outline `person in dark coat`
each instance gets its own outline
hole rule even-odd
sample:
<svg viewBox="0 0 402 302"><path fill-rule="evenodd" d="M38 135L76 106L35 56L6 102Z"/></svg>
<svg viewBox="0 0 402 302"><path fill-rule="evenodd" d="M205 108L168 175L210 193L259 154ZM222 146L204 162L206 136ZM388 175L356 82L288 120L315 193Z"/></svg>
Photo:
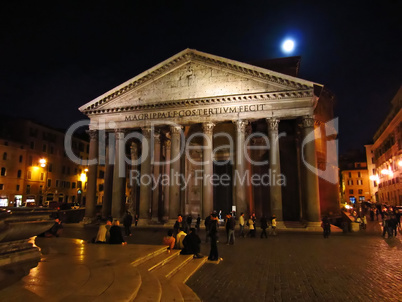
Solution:
<svg viewBox="0 0 402 302"><path fill-rule="evenodd" d="M182 228L183 228L183 218L181 214L179 214L173 228L173 237L176 239L177 234L179 233L179 229Z"/></svg>
<svg viewBox="0 0 402 302"><path fill-rule="evenodd" d="M209 231L209 236L211 240L211 248L208 260L213 261L223 260L221 259L223 258L219 258L217 245L218 235L218 218L216 214L212 214L210 226Z"/></svg>
<svg viewBox="0 0 402 302"><path fill-rule="evenodd" d="M206 243L208 243L209 235L211 221L211 217L212 213L210 215L206 217L204 222L206 233Z"/></svg>
<svg viewBox="0 0 402 302"><path fill-rule="evenodd" d="M130 230L133 220L133 218L130 212L128 211L127 211L124 217L123 222L124 227L125 231L125 235L127 236L131 236L131 230Z"/></svg>
<svg viewBox="0 0 402 302"><path fill-rule="evenodd" d="M265 216L266 215L263 215L260 220L260 222L261 226L260 226L262 230L260 237L261 238L263 238L264 235L266 239L267 237L266 229L268 228L267 220Z"/></svg>
<svg viewBox="0 0 402 302"><path fill-rule="evenodd" d="M330 227L331 229L330 222L327 216L324 216L322 220L321 226L323 229L323 234L324 238L328 238L330 233Z"/></svg>
<svg viewBox="0 0 402 302"><path fill-rule="evenodd" d="M200 258L204 257L200 254L200 247L201 241L199 237L196 233L196 229L194 228L190 228L189 234L184 238L183 242L184 248L181 250L180 254L184 255L188 255L193 254L195 259L196 258Z"/></svg>
<svg viewBox="0 0 402 302"><path fill-rule="evenodd" d="M198 216L196 220L196 226L195 226L197 230L198 233L200 229L201 218L199 213Z"/></svg>
<svg viewBox="0 0 402 302"><path fill-rule="evenodd" d="M115 220L112 225L109 232L110 232L109 244L120 244L124 245L127 244L123 238L120 226L119 225L119 221L117 220Z"/></svg>
<svg viewBox="0 0 402 302"><path fill-rule="evenodd" d="M135 226L137 226L139 218L139 216L137 213L135 216Z"/></svg>

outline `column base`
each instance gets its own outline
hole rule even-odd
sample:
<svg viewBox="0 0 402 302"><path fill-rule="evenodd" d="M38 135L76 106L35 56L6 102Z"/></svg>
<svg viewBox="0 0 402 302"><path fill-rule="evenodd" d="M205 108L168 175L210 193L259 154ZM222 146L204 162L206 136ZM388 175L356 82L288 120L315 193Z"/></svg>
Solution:
<svg viewBox="0 0 402 302"><path fill-rule="evenodd" d="M321 224L321 222L307 222L307 224L306 229L310 231L322 231Z"/></svg>
<svg viewBox="0 0 402 302"><path fill-rule="evenodd" d="M84 217L82 221L82 222L84 225L89 224L93 224L95 220L95 218L91 217Z"/></svg>

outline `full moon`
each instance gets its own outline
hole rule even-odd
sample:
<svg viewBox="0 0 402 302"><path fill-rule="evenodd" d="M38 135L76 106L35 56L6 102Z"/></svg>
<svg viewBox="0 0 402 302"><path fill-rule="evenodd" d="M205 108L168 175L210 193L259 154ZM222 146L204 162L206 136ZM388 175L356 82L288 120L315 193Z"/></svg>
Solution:
<svg viewBox="0 0 402 302"><path fill-rule="evenodd" d="M282 45L282 50L287 53L289 53L293 51L294 49L295 44L293 40L288 39L284 41Z"/></svg>

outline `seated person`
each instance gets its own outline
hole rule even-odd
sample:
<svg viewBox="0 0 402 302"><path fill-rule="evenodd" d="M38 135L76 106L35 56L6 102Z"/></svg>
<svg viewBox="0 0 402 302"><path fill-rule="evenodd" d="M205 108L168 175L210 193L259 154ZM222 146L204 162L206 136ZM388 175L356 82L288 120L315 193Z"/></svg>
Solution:
<svg viewBox="0 0 402 302"><path fill-rule="evenodd" d="M170 253L172 249L173 249L175 245L175 241L176 241L174 237L173 236L173 230L168 230L167 237L166 235L163 239L163 245L167 245L168 247L168 252Z"/></svg>
<svg viewBox="0 0 402 302"><path fill-rule="evenodd" d="M47 238L54 237L58 237L61 235L63 228L61 220L59 218L55 218L55 222L53 226L47 231L37 236L44 237L49 237Z"/></svg>
<svg viewBox="0 0 402 302"><path fill-rule="evenodd" d="M110 235L110 229L112 225L112 222L109 218L106 222L106 224L101 224L99 227L98 232L94 240L95 243L106 243L109 241Z"/></svg>
<svg viewBox="0 0 402 302"><path fill-rule="evenodd" d="M110 228L110 235L109 244L120 244L124 245L128 243L124 241L122 234L121 229L119 226L119 221L117 220L115 220Z"/></svg>
<svg viewBox="0 0 402 302"><path fill-rule="evenodd" d="M179 230L178 234L176 236L176 247L177 249L181 249L185 246L183 246L183 241L187 234L184 231L182 227L180 227Z"/></svg>
<svg viewBox="0 0 402 302"><path fill-rule="evenodd" d="M180 254L184 255L188 255L193 254L195 258L200 258L204 257L200 254L200 245L201 241L199 237L196 233L195 228L190 228L190 233L184 238L183 243L184 247L180 253Z"/></svg>

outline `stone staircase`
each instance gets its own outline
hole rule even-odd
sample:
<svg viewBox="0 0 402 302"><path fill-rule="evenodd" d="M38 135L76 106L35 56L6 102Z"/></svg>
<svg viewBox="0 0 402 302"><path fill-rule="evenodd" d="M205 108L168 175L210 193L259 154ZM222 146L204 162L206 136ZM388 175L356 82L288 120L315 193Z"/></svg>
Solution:
<svg viewBox="0 0 402 302"><path fill-rule="evenodd" d="M198 297L185 283L206 261L207 257L197 259L193 259L193 255L180 255L180 250L175 250L170 253L167 252L166 247L164 247L136 260L130 264L135 267L139 273L141 281L134 292L132 301L145 302L154 302L159 301L163 302L172 301L201 301Z"/></svg>

